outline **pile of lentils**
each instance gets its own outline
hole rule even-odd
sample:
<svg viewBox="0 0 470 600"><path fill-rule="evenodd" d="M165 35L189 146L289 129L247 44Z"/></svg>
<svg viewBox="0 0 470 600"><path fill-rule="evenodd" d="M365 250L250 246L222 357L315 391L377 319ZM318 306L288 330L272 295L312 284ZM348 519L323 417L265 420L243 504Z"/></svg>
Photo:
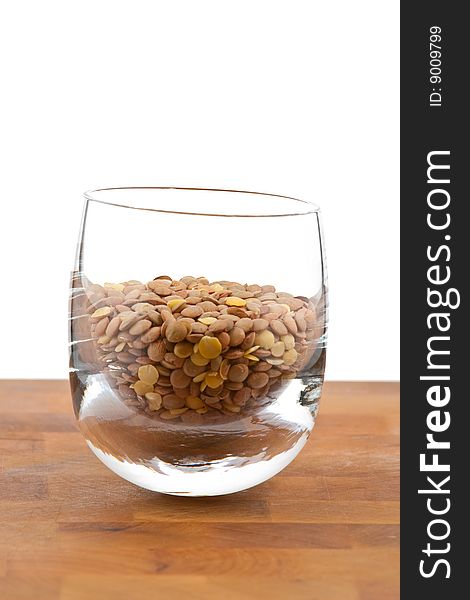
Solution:
<svg viewBox="0 0 470 600"><path fill-rule="evenodd" d="M104 370L112 375L119 394L126 402L143 408L146 413L165 420L179 419L189 423L197 423L218 414L235 415L249 410L269 398L275 398L287 383L307 365L315 349L318 335L314 305L305 297L277 291L273 285L245 285L228 281L209 282L207 278L187 276L176 281L164 274L145 284L135 280L120 283L90 284L86 289L92 337L95 342L98 360L105 365Z"/></svg>

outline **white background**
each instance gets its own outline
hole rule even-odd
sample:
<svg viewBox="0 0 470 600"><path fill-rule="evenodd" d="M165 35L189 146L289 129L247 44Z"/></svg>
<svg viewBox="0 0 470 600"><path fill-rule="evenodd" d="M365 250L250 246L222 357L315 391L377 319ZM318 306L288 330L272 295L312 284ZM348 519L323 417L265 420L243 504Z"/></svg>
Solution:
<svg viewBox="0 0 470 600"><path fill-rule="evenodd" d="M292 195L316 202L323 210L330 288L330 335L327 373L328 379L395 379L399 378L398 189L399 172L398 1L242 0L191 0L187 1L131 0L17 0L0 4L0 67L1 277L0 312L2 316L0 377L61 378L67 375L67 291L81 212L80 193L85 189L116 185L170 185L246 189Z"/></svg>

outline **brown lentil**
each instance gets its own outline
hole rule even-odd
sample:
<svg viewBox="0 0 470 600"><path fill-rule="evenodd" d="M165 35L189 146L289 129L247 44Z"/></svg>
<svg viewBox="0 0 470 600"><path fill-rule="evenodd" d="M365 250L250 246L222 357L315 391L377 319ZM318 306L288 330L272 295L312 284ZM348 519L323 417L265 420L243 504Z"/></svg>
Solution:
<svg viewBox="0 0 470 600"><path fill-rule="evenodd" d="M267 328L269 324L269 322L263 318L258 318L253 320L253 324L252 329L256 332L261 331Z"/></svg>
<svg viewBox="0 0 470 600"><path fill-rule="evenodd" d="M175 394L171 393L163 396L162 403L164 408L169 409L181 408L185 406L185 399L179 397Z"/></svg>
<svg viewBox="0 0 470 600"><path fill-rule="evenodd" d="M170 322L166 329L165 336L169 342L179 342L183 340L188 333L185 325L177 321L173 321L175 322Z"/></svg>
<svg viewBox="0 0 470 600"><path fill-rule="evenodd" d="M147 349L147 353L150 359L155 362L160 362L163 358L166 352L165 344L163 340L158 340L158 341L151 343Z"/></svg>
<svg viewBox="0 0 470 600"><path fill-rule="evenodd" d="M276 319L271 321L270 326L271 330L277 335L280 336L285 335L289 332L288 331L287 327L279 320Z"/></svg>
<svg viewBox="0 0 470 600"><path fill-rule="evenodd" d="M242 382L248 377L249 373L249 369L247 365L241 364L236 364L238 365L233 365L230 369L228 373L228 379L233 382Z"/></svg>
<svg viewBox="0 0 470 600"><path fill-rule="evenodd" d="M141 338L141 342L144 344L149 344L155 341L160 337L161 329L161 328L157 326L155 327L151 327Z"/></svg>
<svg viewBox="0 0 470 600"><path fill-rule="evenodd" d="M96 324L94 333L96 337L101 337L105 332L109 323L110 322L108 317L104 317Z"/></svg>

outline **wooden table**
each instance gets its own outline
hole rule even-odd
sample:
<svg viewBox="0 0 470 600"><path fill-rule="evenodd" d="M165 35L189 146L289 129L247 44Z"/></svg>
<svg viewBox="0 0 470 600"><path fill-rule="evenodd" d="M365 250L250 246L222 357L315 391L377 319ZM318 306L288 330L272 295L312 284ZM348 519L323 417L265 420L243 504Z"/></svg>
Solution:
<svg viewBox="0 0 470 600"><path fill-rule="evenodd" d="M297 459L273 480L252 489L228 497L200 498L169 497L140 489L114 475L92 455L75 426L67 384L62 381L25 381L0 381L0 599L5 600L80 600L84 599L141 600L245 599L288 600L398 600L399 568L398 387L396 383L332 383L326 384L316 431Z"/></svg>

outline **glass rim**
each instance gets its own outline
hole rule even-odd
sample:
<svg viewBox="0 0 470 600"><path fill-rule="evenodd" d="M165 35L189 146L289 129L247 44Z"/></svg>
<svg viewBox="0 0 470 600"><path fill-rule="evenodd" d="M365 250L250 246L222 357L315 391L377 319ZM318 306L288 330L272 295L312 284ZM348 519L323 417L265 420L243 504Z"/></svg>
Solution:
<svg viewBox="0 0 470 600"><path fill-rule="evenodd" d="M88 201L96 202L102 204L124 208L170 214L219 217L259 217L263 218L280 217L303 216L320 212L320 207L312 202L289 196L278 194L230 189L166 186L118 186L89 190L83 193L83 197ZM128 204L108 199L102 199L95 197L103 192L149 190L159 191L206 192L213 192L225 194L233 193L257 196L262 196L266 198L274 198L288 201L292 204L299 203L299 210L286 209L285 212L271 213L268 212L264 213L255 212L251 213L224 213L177 210L158 208Z"/></svg>

